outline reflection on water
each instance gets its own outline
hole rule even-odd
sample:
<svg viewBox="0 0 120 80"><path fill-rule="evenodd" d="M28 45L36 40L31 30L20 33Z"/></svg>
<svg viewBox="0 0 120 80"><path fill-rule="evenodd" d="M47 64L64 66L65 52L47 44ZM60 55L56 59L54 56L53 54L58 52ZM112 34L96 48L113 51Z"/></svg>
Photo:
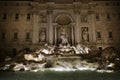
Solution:
<svg viewBox="0 0 120 80"><path fill-rule="evenodd" d="M0 80L120 80L120 72L106 73L100 73L92 71L68 71L70 72L66 71L68 72L61 71L63 72L52 71L46 70L48 71L40 71L35 73L33 72L0 72Z"/></svg>

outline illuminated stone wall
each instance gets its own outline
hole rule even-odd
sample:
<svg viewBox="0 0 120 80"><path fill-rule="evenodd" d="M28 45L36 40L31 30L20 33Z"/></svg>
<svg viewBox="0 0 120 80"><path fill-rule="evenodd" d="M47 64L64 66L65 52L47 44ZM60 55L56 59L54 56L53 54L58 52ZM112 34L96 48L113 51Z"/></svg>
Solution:
<svg viewBox="0 0 120 80"><path fill-rule="evenodd" d="M79 1L73 2L68 2L63 3L55 2L49 2L29 1L1 1L0 4L0 46L2 50L4 49L8 49L17 48L15 49L30 48L39 46L42 44L46 43L53 44L57 45L60 34L59 28L60 29L61 28L65 30L65 35L72 46L78 43L96 46L96 47L100 47L105 48L110 46L114 47L119 48L120 41L119 37L120 29L119 25L120 21L120 11L119 13L120 7L120 2L114 1L95 1L77 2Z"/></svg>

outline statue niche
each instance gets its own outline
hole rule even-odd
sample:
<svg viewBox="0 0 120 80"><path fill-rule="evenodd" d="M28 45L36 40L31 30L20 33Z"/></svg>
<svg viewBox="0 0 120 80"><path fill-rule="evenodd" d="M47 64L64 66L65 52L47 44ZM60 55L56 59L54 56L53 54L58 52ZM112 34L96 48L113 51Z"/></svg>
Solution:
<svg viewBox="0 0 120 80"><path fill-rule="evenodd" d="M56 33L55 32L56 35L56 40L57 38L56 42L58 46L60 44L65 45L73 43L72 42L72 29L71 25L70 25L72 21L70 16L66 14L61 14L57 16L55 22L58 24L56 28L55 27L56 31L55 29Z"/></svg>
<svg viewBox="0 0 120 80"><path fill-rule="evenodd" d="M89 38L88 27L82 27L82 41L84 42L88 42L89 40Z"/></svg>
<svg viewBox="0 0 120 80"><path fill-rule="evenodd" d="M40 28L39 37L39 42L46 42L46 30L47 29L43 28L41 30Z"/></svg>
<svg viewBox="0 0 120 80"><path fill-rule="evenodd" d="M64 26L66 27L58 27L57 30L57 37L58 35L57 40L57 44L68 45L66 44L71 44L71 28L69 27Z"/></svg>

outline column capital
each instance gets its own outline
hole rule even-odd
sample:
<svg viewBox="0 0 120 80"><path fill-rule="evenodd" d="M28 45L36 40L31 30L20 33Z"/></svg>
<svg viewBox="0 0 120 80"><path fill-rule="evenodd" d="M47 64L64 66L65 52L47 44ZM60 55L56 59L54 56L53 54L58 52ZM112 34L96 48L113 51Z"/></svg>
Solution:
<svg viewBox="0 0 120 80"><path fill-rule="evenodd" d="M36 9L34 9L30 12L33 14L39 14L39 11Z"/></svg>
<svg viewBox="0 0 120 80"><path fill-rule="evenodd" d="M47 13L50 14L53 12L54 6L54 2L48 2L46 3L47 5Z"/></svg>
<svg viewBox="0 0 120 80"><path fill-rule="evenodd" d="M50 5L54 5L56 3L52 2L47 2L46 4L50 6Z"/></svg>
<svg viewBox="0 0 120 80"><path fill-rule="evenodd" d="M81 2L73 2L74 7L80 7L81 6Z"/></svg>
<svg viewBox="0 0 120 80"><path fill-rule="evenodd" d="M48 8L47 13L48 14L52 14L53 12L53 10L49 10Z"/></svg>
<svg viewBox="0 0 120 80"><path fill-rule="evenodd" d="M77 14L78 13L79 15L81 11L78 9L74 9L74 13Z"/></svg>
<svg viewBox="0 0 120 80"><path fill-rule="evenodd" d="M73 2L74 10L75 13L80 13L81 6L81 2Z"/></svg>

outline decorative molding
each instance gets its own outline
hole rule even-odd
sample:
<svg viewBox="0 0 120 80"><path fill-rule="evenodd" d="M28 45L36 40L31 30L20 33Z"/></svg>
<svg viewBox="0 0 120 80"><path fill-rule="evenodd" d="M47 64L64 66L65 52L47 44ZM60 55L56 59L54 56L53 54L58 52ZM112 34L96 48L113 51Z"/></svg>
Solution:
<svg viewBox="0 0 120 80"><path fill-rule="evenodd" d="M81 2L73 2L74 10L75 13L80 13L81 7L81 5L82 7Z"/></svg>

